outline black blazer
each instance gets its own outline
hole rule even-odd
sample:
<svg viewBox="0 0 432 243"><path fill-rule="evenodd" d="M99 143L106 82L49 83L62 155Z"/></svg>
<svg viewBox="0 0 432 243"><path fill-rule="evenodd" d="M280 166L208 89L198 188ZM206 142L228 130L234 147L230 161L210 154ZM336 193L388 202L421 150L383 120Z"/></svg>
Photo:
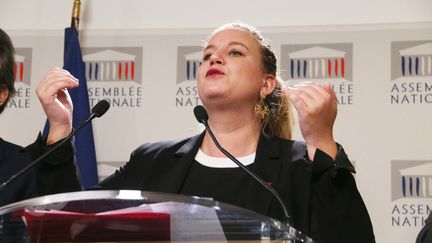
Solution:
<svg viewBox="0 0 432 243"><path fill-rule="evenodd" d="M62 192L81 190L81 186L79 180L74 160L74 148L72 142L67 142L62 146L44 159L39 163L7 185L4 189L0 191L0 206L2 206L15 202L34 197ZM31 163L35 159L56 145L57 143L47 146L41 135L39 135L36 141L25 148L6 141L0 138L0 184L6 181L12 176Z"/></svg>
<svg viewBox="0 0 432 243"><path fill-rule="evenodd" d="M312 162L306 158L306 145L302 142L261 135L258 145L254 165L254 172L260 176L264 181L270 181L285 203L289 213L291 225L319 242L335 243L340 242L375 242L372 227L367 210L356 187L355 182L351 173L354 169L340 145L336 161L318 149ZM179 193L204 137L204 133L190 138L174 141L167 141L142 145L133 152L128 163L99 184L99 188L116 190L124 189ZM265 189L257 183L250 183L248 197L244 199L245 208L279 219L283 221L283 211L275 198ZM211 188L208 195L211 197Z"/></svg>
<svg viewBox="0 0 432 243"><path fill-rule="evenodd" d="M417 236L416 241L416 243L428 243L432 242L432 212L430 212L428 217L425 221L425 224Z"/></svg>

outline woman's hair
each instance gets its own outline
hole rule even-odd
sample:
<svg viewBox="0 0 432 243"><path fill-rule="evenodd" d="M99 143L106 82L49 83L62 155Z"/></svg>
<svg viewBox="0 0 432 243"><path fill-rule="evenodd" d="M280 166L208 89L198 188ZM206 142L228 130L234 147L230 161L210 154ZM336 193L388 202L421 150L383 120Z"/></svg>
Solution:
<svg viewBox="0 0 432 243"><path fill-rule="evenodd" d="M261 47L262 63L262 67L265 74L273 74L276 78L276 86L272 93L265 97L264 101L268 105L269 111L268 115L261 119L262 128L263 132L279 137L288 139L292 139L292 125L293 127L291 105L287 97L282 91L283 85L282 81L277 74L277 60L268 40L266 40L256 28L240 22L236 22L223 25L214 31L213 33L226 29L238 29L243 30L251 34ZM259 102L259 96L256 101Z"/></svg>
<svg viewBox="0 0 432 243"><path fill-rule="evenodd" d="M0 107L0 114L4 110L10 97L11 97L15 94L14 81L14 67L15 63L14 56L14 49L11 41L8 35L0 28L0 90L4 89L8 89L9 95L4 103Z"/></svg>

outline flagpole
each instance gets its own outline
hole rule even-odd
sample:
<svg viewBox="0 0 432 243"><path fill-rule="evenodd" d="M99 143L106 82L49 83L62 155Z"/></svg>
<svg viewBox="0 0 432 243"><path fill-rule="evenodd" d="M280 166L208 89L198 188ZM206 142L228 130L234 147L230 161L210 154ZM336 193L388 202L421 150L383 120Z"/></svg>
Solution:
<svg viewBox="0 0 432 243"><path fill-rule="evenodd" d="M80 13L80 9L81 1L79 0L74 0L73 5L72 15L71 20L71 28L73 28L77 30L79 29L79 23Z"/></svg>

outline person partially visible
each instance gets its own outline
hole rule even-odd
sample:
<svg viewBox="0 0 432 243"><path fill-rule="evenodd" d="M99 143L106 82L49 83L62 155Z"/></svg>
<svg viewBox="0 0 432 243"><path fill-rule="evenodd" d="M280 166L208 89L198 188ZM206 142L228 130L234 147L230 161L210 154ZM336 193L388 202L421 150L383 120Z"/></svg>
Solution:
<svg viewBox="0 0 432 243"><path fill-rule="evenodd" d="M38 85L36 92L50 123L49 133L46 137L39 134L35 142L24 148L0 138L0 185L7 180L69 135L72 130L72 103L67 88L74 88L79 85L78 80L65 70L55 67L48 71L45 76ZM77 190L82 189L79 180L74 162L74 145L69 141L44 159L34 167L15 179L0 191L0 207L18 201L44 195ZM14 81L14 47L8 35L0 28L0 114L4 111L10 98L15 94ZM18 126L9 128L14 129L19 133Z"/></svg>
<svg viewBox="0 0 432 243"><path fill-rule="evenodd" d="M415 243L432 243L432 212L430 212L428 217L425 221L425 224L417 236L416 241Z"/></svg>
<svg viewBox="0 0 432 243"><path fill-rule="evenodd" d="M270 45L255 28L241 23L223 25L213 32L203 51L202 63L198 69L197 82L198 94L209 116L208 122L220 144L276 190L280 195L289 213L291 225L320 243L368 243L375 242L372 224L366 207L357 188L353 176L354 168L341 146L334 141L333 128L337 111L337 100L330 84L321 84L310 82L295 84L285 89L277 76L277 61ZM128 163L98 185L97 189L127 189L173 193L205 197L251 210L283 221L285 217L281 207L272 195L229 159L218 149L208 133L205 131L193 137L177 140L143 144L132 153ZM291 139L292 117L290 102L298 113L300 129L304 142Z"/></svg>

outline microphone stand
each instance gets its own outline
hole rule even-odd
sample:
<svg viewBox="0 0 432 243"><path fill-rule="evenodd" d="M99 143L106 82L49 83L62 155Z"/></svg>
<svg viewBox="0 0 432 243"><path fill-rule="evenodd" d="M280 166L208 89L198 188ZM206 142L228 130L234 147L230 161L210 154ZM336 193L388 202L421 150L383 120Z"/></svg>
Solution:
<svg viewBox="0 0 432 243"><path fill-rule="evenodd" d="M1 191L11 182L34 166L46 157L56 150L66 142L70 140L72 136L74 136L78 131L92 120L97 117L101 117L109 108L110 106L109 102L105 100L101 100L92 108L92 112L85 122L84 122L70 133L67 137L57 144L52 148L43 154L21 170L17 173L10 177L7 181L3 182L0 186L0 191Z"/></svg>
<svg viewBox="0 0 432 243"><path fill-rule="evenodd" d="M285 217L285 221L284 221L287 231L283 233L283 242L290 242L295 243L299 242L304 243L316 243L314 241L302 233L291 226L289 221L290 219L288 212L283 202L278 193L275 189L271 187L262 179L252 171L245 166L232 155L221 146L214 135L208 123L208 115L204 107L199 105L194 108L194 113L197 120L204 125L206 130L217 147L220 151L230 159L237 165L251 176L269 191L271 192L273 196L277 199L283 211Z"/></svg>

